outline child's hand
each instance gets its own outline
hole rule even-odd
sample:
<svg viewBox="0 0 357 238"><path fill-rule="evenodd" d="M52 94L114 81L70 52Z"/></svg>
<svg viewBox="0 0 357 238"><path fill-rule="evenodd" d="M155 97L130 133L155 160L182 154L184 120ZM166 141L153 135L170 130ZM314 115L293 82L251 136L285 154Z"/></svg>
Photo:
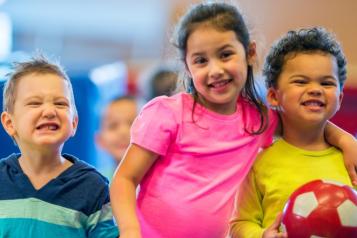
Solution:
<svg viewBox="0 0 357 238"><path fill-rule="evenodd" d="M277 217L273 224L264 231L263 236L262 238L286 238L288 237L286 233L280 232L279 233L279 228L281 221L282 217L282 213L279 213L277 216Z"/></svg>
<svg viewBox="0 0 357 238"><path fill-rule="evenodd" d="M345 165L352 182L354 186L357 186L357 145L357 140L355 140L355 145L348 148L348 151L347 149L343 150L344 156L343 154L344 158Z"/></svg>
<svg viewBox="0 0 357 238"><path fill-rule="evenodd" d="M328 142L332 145L340 149L343 153L344 163L347 170L352 183L355 186L357 186L357 171L356 173L357 165L357 139L352 135L343 130L332 123L329 120L325 129L325 136Z"/></svg>

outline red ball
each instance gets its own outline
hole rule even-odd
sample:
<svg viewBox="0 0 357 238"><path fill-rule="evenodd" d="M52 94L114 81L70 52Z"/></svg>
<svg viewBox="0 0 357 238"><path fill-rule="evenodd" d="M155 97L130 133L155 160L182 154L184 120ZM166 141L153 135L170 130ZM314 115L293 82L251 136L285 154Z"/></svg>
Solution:
<svg viewBox="0 0 357 238"><path fill-rule="evenodd" d="M289 238L309 238L313 237L336 238L348 238L357 237L357 194L354 189L346 185L331 181L319 180L314 180L298 188L290 197L284 208L282 220L282 225L281 230L287 232Z"/></svg>

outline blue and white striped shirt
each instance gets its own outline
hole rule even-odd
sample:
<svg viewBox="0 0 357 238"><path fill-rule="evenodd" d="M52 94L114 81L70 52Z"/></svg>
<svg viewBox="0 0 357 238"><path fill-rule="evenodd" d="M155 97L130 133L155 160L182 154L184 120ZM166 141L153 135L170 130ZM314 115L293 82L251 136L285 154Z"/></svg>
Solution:
<svg viewBox="0 0 357 238"><path fill-rule="evenodd" d="M39 190L35 189L28 178L23 172L18 161L20 154L13 154L8 157L0 160L0 237L17 238L26 238L30 237L43 238L61 237L72 238L92 237L99 238L111 238L118 237L118 229L114 222L109 197L108 180L99 173L93 167L78 159L70 155L62 155L74 164L57 177L49 182Z"/></svg>

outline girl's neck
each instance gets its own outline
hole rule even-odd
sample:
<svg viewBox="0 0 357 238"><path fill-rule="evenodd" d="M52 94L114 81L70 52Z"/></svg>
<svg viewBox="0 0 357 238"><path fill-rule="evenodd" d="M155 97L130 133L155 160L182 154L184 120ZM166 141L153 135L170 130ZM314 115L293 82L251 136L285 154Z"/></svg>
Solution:
<svg viewBox="0 0 357 238"><path fill-rule="evenodd" d="M216 113L224 115L231 115L235 113L237 109L237 106L238 96L237 99L231 102L223 104L214 103L208 102L205 98L198 94L196 98L197 98L197 103L198 103L207 109Z"/></svg>

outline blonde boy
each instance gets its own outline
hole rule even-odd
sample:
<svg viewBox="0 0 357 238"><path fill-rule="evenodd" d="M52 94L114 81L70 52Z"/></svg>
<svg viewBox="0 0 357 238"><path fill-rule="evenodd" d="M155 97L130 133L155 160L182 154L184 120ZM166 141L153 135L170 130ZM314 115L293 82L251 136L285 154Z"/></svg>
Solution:
<svg viewBox="0 0 357 238"><path fill-rule="evenodd" d="M15 64L13 72L9 76L4 88L3 97L3 111L1 115L1 121L4 128L20 149L21 154L12 154L0 161L0 236L13 238L32 237L64 237L68 238L95 237L118 237L117 229L113 222L109 199L107 180L92 167L71 155L61 153L65 141L75 134L78 123L78 118L71 83L68 77L60 65L51 62L43 56L37 56L28 61Z"/></svg>

